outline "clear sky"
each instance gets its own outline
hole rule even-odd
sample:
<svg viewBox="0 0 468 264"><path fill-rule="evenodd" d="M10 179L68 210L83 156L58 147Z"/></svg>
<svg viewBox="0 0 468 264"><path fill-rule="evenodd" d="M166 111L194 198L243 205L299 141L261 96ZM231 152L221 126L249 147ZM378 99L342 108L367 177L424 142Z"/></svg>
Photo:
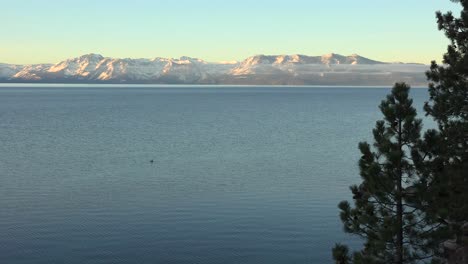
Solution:
<svg viewBox="0 0 468 264"><path fill-rule="evenodd" d="M0 62L21 64L50 62L54 63L67 58L89 53L99 53L105 56L125 58L179 57L184 55L201 58L209 61L240 60L255 54L293 54L320 55L332 52L347 55L355 53L377 60L429 63L432 59L440 60L449 41L437 29L434 11L454 11L458 15L460 8L448 0L255 0L52 0L0 0Z"/></svg>

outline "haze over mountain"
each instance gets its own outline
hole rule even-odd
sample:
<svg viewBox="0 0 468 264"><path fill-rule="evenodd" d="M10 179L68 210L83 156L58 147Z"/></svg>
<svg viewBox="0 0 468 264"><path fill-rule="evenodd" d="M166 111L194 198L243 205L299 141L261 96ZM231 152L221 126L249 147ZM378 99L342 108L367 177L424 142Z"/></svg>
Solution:
<svg viewBox="0 0 468 264"><path fill-rule="evenodd" d="M189 57L182 57L178 59L164 58L140 59L125 59L105 57L98 54L89 54L67 60L54 64L17 65L7 64L0 64L0 82L55 83L123 83L146 84L234 84L257 85L390 85L398 81L404 81L413 85L421 85L426 84L425 72L429 66L420 64L388 63L365 58L356 54L346 56L332 53L320 56L292 55L258 55L250 57L240 62L223 62L215 63Z"/></svg>

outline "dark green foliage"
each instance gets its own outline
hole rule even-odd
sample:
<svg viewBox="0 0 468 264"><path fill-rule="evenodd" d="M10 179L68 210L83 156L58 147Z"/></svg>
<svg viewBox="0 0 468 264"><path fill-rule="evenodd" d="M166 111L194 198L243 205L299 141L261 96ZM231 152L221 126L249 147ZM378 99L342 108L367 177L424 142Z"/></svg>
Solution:
<svg viewBox="0 0 468 264"><path fill-rule="evenodd" d="M351 259L345 246L337 245L333 252L334 259L339 263L374 263L415 263L427 260L433 263L443 262L443 258L432 258L439 253L441 243L453 238L460 247L468 248L468 241L463 238L462 226L468 224L468 0L451 0L462 5L463 10L458 18L451 13L436 13L438 28L443 31L451 42L443 59L442 66L433 61L427 75L430 82L429 89L430 100L425 105L426 114L434 118L439 128L426 131L423 139L419 139L421 124L415 117L415 112L408 97L408 87L403 84L397 84L380 108L385 117L383 121L378 121L374 130L374 143L372 147L367 143L360 143L359 147L362 154L359 164L363 181L361 185L351 187L354 201L354 208L346 201L340 203L341 217L346 232L359 235L365 240L364 249L355 253Z"/></svg>
<svg viewBox="0 0 468 264"><path fill-rule="evenodd" d="M361 251L354 253L352 263L380 264L395 263L417 263L432 255L430 242L425 235L431 226L425 221L425 214L411 200L415 197L414 187L420 180L416 172L411 153L415 152L420 142L421 120L416 118L416 111L412 106L412 101L409 97L410 87L403 83L396 83L391 93L379 106L385 119L376 122L376 126L373 131L374 143L360 142L359 148L362 155L359 161L360 174L362 179L362 184L350 186L354 202L354 208L347 200L338 204L341 211L340 215L345 231L362 237L365 243ZM334 259L338 263L348 263L343 261L348 255L341 245L337 245L333 250Z"/></svg>
<svg viewBox="0 0 468 264"><path fill-rule="evenodd" d="M350 257L348 256L349 252L348 248L345 246L340 244L336 244L332 251L333 259L334 259L336 264L346 264L350 263Z"/></svg>
<svg viewBox="0 0 468 264"><path fill-rule="evenodd" d="M438 130L429 130L425 135L419 152L414 154L417 160L418 170L423 177L418 190L421 194L420 203L434 220L443 223L441 227L450 232L444 236L443 229L439 229L434 235L434 241L440 241L449 238L455 237L461 240L461 224L468 222L468 0L455 1L460 3L463 9L459 18L454 17L451 12L444 14L437 11L436 15L439 30L442 30L451 42L443 59L443 65L439 65L433 61L430 69L427 73L427 77L431 82L429 86L430 101L426 103L425 108L427 114L435 119L438 125Z"/></svg>

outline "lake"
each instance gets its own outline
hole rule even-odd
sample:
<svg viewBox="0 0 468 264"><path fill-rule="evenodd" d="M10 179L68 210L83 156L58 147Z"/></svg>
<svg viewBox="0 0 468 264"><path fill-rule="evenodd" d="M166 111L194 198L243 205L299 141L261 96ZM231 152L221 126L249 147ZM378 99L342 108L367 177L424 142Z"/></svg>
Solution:
<svg viewBox="0 0 468 264"><path fill-rule="evenodd" d="M15 264L88 263L175 263L180 264L249 263L332 263L331 248L337 241L359 246L359 240L343 233L337 205L340 200L352 198L348 186L359 182L357 162L360 156L357 146L359 141L369 140L376 120L382 118L377 106L390 88L328 87L216 87L122 86L11 85L3 84L0 91L0 263ZM419 112L428 95L426 89L413 89L412 94Z"/></svg>

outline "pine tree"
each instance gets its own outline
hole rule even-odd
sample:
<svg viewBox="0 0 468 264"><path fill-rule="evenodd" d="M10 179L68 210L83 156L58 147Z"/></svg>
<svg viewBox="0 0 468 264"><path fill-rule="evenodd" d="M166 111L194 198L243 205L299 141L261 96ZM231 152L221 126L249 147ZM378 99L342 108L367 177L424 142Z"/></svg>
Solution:
<svg viewBox="0 0 468 264"><path fill-rule="evenodd" d="M415 168L411 153L415 152L420 140L421 120L416 118L416 111L413 107L409 94L410 87L403 83L397 83L385 100L381 102L380 109L385 119L377 121L373 132L374 142L372 146L366 142L360 142L359 148L362 155L359 161L360 174L362 179L362 184L350 186L353 195L354 207L346 200L338 204L341 211L340 216L346 232L360 236L365 241L363 250L354 253L351 263L379 264L398 263L416 263L430 256L431 252L424 235L427 230L424 213L407 200L415 195L412 190L419 181L419 177L415 172ZM347 249L342 245L337 245L333 250L333 257L337 263L348 263Z"/></svg>
<svg viewBox="0 0 468 264"><path fill-rule="evenodd" d="M450 41L447 51L443 58L443 65L438 65L434 60L427 75L430 82L429 89L430 101L425 104L425 112L437 122L438 129L427 131L419 153L415 156L419 160L417 164L418 170L423 177L417 192L421 195L419 200L420 204L433 219L444 224L432 235L435 242L440 242L444 239L455 237L458 244L463 244L462 233L462 226L468 224L468 0L454 1L460 3L463 9L459 18L455 18L451 12L444 14L440 12L436 13L438 28L443 31ZM468 247L468 241L464 241L464 247ZM444 235L444 229L448 229L448 234Z"/></svg>
<svg viewBox="0 0 468 264"><path fill-rule="evenodd" d="M347 246L340 244L336 244L332 251L333 257L335 261L336 264L349 264L350 262L350 258L348 255L349 250Z"/></svg>

